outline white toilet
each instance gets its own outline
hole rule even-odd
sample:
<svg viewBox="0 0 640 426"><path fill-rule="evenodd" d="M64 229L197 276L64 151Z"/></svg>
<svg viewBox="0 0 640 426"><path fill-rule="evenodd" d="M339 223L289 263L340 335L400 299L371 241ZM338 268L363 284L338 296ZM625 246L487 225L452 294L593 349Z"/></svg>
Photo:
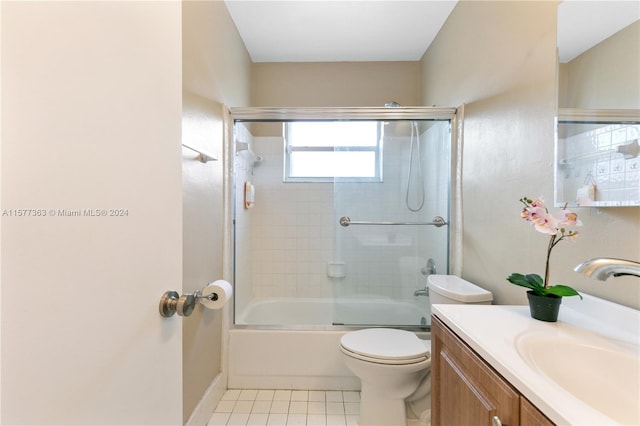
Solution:
<svg viewBox="0 0 640 426"><path fill-rule="evenodd" d="M370 328L347 333L341 339L340 344L345 364L361 381L360 426L394 426L407 425L407 405L417 419L429 424L430 394L431 341L419 339L415 333L403 330L384 328ZM492 300L491 293L458 277L449 275L430 275L427 280L430 294L428 303L471 304L490 304Z"/></svg>

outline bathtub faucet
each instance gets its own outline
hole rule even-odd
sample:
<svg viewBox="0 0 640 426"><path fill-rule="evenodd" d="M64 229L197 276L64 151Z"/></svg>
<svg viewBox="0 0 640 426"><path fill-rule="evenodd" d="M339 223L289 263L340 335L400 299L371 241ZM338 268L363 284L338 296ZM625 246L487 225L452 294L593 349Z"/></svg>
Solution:
<svg viewBox="0 0 640 426"><path fill-rule="evenodd" d="M626 275L630 275L640 277L640 263L634 261L612 258L593 258L578 265L574 270L587 276L595 278L599 280L604 281L612 276L617 277Z"/></svg>
<svg viewBox="0 0 640 426"><path fill-rule="evenodd" d="M429 291L428 286L425 286L425 289L421 289L414 291L414 296L429 296Z"/></svg>

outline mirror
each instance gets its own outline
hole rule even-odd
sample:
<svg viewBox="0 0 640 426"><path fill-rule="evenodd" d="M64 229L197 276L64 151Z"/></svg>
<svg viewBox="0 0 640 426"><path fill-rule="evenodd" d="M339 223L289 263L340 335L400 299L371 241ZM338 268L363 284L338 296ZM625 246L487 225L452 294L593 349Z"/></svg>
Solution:
<svg viewBox="0 0 640 426"><path fill-rule="evenodd" d="M558 107L563 108L596 109L640 109L640 1L598 1L566 0L559 3L557 36L559 65L558 98Z"/></svg>
<svg viewBox="0 0 640 426"><path fill-rule="evenodd" d="M593 1L565 0L558 5L558 117L556 131L555 206L640 206L640 1Z"/></svg>

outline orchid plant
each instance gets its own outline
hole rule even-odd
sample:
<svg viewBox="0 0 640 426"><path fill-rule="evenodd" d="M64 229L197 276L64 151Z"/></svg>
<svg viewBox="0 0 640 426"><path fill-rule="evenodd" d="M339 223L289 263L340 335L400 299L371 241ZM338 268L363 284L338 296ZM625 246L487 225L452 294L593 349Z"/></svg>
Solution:
<svg viewBox="0 0 640 426"><path fill-rule="evenodd" d="M566 209L566 204L555 216L551 214L545 205L542 196L535 200L524 197L519 200L524 206L520 216L532 225L536 231L549 235L550 239L547 249L544 280L537 274L524 274L512 273L507 279L510 283L531 289L536 294L542 296L554 295L559 296L576 296L582 297L575 289L564 285L549 285L549 271L550 259L553 248L562 240L574 240L580 233L570 228L583 225L578 219L577 214Z"/></svg>

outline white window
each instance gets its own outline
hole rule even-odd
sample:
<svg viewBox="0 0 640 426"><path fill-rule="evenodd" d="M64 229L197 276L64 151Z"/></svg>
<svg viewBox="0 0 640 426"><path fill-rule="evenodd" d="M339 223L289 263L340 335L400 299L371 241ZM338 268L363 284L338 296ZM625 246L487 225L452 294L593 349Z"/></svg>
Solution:
<svg viewBox="0 0 640 426"><path fill-rule="evenodd" d="M382 123L374 121L335 121L331 122L317 121L296 121L285 123L285 181L293 182L297 181L312 182L330 182L337 178L343 181L378 182L382 180L381 170L382 154Z"/></svg>

